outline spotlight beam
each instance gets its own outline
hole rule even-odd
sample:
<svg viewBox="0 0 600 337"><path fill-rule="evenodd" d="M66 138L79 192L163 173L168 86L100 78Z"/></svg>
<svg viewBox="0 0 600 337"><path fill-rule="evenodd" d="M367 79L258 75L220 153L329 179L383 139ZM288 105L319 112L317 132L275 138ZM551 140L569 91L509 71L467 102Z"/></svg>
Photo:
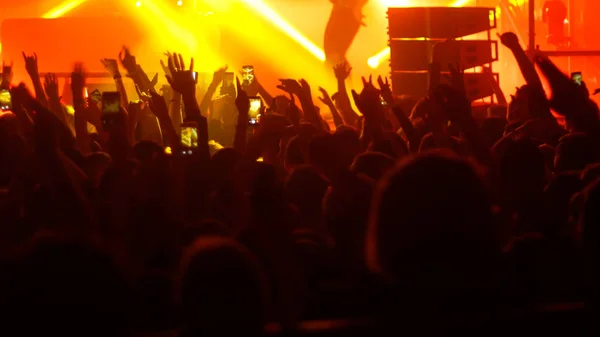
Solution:
<svg viewBox="0 0 600 337"><path fill-rule="evenodd" d="M65 1L59 5L55 7L43 15L42 18L49 19L57 18L62 16L66 14L72 10L78 7L87 1L88 0L68 0L70 1Z"/></svg>
<svg viewBox="0 0 600 337"><path fill-rule="evenodd" d="M324 51L307 38L284 19L270 7L261 0L244 0L244 2L251 6L260 14L276 26L282 31L306 49L314 56L321 61L325 62L325 55Z"/></svg>

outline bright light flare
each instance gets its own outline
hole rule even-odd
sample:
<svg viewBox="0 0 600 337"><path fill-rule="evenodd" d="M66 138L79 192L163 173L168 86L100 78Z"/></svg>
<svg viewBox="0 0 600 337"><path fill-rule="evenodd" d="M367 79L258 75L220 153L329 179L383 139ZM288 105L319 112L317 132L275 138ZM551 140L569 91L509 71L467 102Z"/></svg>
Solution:
<svg viewBox="0 0 600 337"><path fill-rule="evenodd" d="M368 59L368 64L371 68L375 69L378 68L382 61L390 56L390 49L391 48L387 47L381 51Z"/></svg>
<svg viewBox="0 0 600 337"><path fill-rule="evenodd" d="M69 0L71 1L66 1L55 7L43 15L42 18L49 19L57 18L62 16L66 14L72 10L78 7L87 1L88 0Z"/></svg>
<svg viewBox="0 0 600 337"><path fill-rule="evenodd" d="M141 1L137 1L136 3L136 7L141 7L142 3L141 5Z"/></svg>
<svg viewBox="0 0 600 337"><path fill-rule="evenodd" d="M301 45L320 61L325 61L325 52L317 46L292 26L270 7L261 0L243 0L265 18L271 22L291 38Z"/></svg>
<svg viewBox="0 0 600 337"><path fill-rule="evenodd" d="M450 5L450 7L462 7L466 5L467 4L473 0L456 0L455 2Z"/></svg>

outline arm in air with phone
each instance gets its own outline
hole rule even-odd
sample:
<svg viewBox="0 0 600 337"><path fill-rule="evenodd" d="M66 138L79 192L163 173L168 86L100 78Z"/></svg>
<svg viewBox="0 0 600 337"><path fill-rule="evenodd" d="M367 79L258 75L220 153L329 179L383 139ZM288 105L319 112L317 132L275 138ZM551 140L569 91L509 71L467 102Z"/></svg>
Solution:
<svg viewBox="0 0 600 337"><path fill-rule="evenodd" d="M169 70L171 74L166 76L167 80L173 89L181 94L183 99L186 118L185 122L194 121L198 124L197 128L198 142L198 148L197 152L204 158L210 158L210 153L208 143L208 126L207 119L202 115L196 99L196 79L194 75L194 59L191 58L189 69L186 69L182 54L173 53L173 57L169 62Z"/></svg>
<svg viewBox="0 0 600 337"><path fill-rule="evenodd" d="M118 64L116 59L110 59L106 58L100 60L106 70L111 76L114 79L117 91L120 93L120 102L121 106L126 107L129 102L123 81L122 76L119 71ZM122 58L123 50L119 56Z"/></svg>

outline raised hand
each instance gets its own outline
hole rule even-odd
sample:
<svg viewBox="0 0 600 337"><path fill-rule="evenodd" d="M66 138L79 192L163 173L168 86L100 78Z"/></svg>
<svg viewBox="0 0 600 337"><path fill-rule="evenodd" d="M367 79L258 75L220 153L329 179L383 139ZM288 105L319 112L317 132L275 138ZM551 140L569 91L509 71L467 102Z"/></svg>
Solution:
<svg viewBox="0 0 600 337"><path fill-rule="evenodd" d="M303 88L298 81L297 81L293 79L280 79L280 85L277 85L277 88L282 90L290 94L295 94L297 95L302 93L304 89Z"/></svg>
<svg viewBox="0 0 600 337"><path fill-rule="evenodd" d="M59 88L58 81L55 74L51 73L47 73L45 77L44 86L44 90L50 101L58 102L60 101L59 92Z"/></svg>
<svg viewBox="0 0 600 337"><path fill-rule="evenodd" d="M521 46L518 38L516 34L512 32L507 32L501 35L499 33L498 36L500 39L501 43L505 46L510 49L519 48L521 48Z"/></svg>
<svg viewBox="0 0 600 337"><path fill-rule="evenodd" d="M149 93L150 97L149 105L152 112L156 115L159 120L162 118L169 118L169 114L167 105L165 100L162 96L155 92L150 91Z"/></svg>
<svg viewBox="0 0 600 337"><path fill-rule="evenodd" d="M311 90L310 86L306 80L305 79L301 79L297 82L299 83L302 90L302 93L306 96L304 97L310 98L311 96Z"/></svg>
<svg viewBox="0 0 600 337"><path fill-rule="evenodd" d="M347 79L349 76L351 72L352 68L348 63L349 62L345 61L338 64L333 67L334 73L337 79L342 81Z"/></svg>
<svg viewBox="0 0 600 337"><path fill-rule="evenodd" d="M38 60L36 53L33 53L35 54L29 56L24 52L22 53L25 63L25 67L28 73L31 77L39 77Z"/></svg>
<svg viewBox="0 0 600 337"><path fill-rule="evenodd" d="M239 114L238 120L243 121L247 120L250 107L250 101L247 93L243 89L238 77L236 77L237 96L235 100L235 104Z"/></svg>
<svg viewBox="0 0 600 337"><path fill-rule="evenodd" d="M146 103L150 102L152 100L152 96L148 93L142 91L137 84L135 85L136 91L140 100Z"/></svg>
<svg viewBox="0 0 600 337"><path fill-rule="evenodd" d="M377 80L380 90L381 95L384 100L388 105L392 106L394 103L394 99L390 84L389 83L387 77L383 78L380 76L378 76Z"/></svg>
<svg viewBox="0 0 600 337"><path fill-rule="evenodd" d="M378 89L376 89L372 82L372 76L370 76L368 81L362 76L363 89L359 95L355 90L352 90L352 94L354 98L356 105L366 118L375 117L375 115L381 108L380 93Z"/></svg>
<svg viewBox="0 0 600 337"><path fill-rule="evenodd" d="M229 66L225 65L214 72L213 76L213 80L212 82L216 84L219 84L223 82L225 75L228 69L228 67Z"/></svg>
<svg viewBox="0 0 600 337"><path fill-rule="evenodd" d="M2 67L2 80L0 84L0 88L7 89L9 88L12 82L13 78L13 64L11 61L10 65L6 63L3 62Z"/></svg>
<svg viewBox="0 0 600 337"><path fill-rule="evenodd" d="M115 79L121 77L120 72L118 66L118 64L116 59L110 59L106 58L100 60L104 67L111 76Z"/></svg>
<svg viewBox="0 0 600 337"><path fill-rule="evenodd" d="M86 81L85 75L82 63L76 63L73 71L71 75L71 87L73 95L73 99L75 104L84 104L84 89Z"/></svg>
<svg viewBox="0 0 600 337"><path fill-rule="evenodd" d="M119 60L122 66L126 69L128 74L131 75L136 73L137 71L137 64L135 56L131 54L130 50L126 47L124 46L119 54Z"/></svg>
<svg viewBox="0 0 600 337"><path fill-rule="evenodd" d="M182 94L189 94L194 95L195 91L196 84L192 74L194 66L194 60L195 59L191 58L189 70L186 70L185 64L183 58L181 54L174 53L173 58L169 60L168 66L171 73L171 76L166 76L167 80L173 89L174 90Z"/></svg>
<svg viewBox="0 0 600 337"><path fill-rule="evenodd" d="M160 63L164 73L165 73L165 76L172 76L172 74L168 66L168 62L173 59L173 54L167 51L167 52L164 53L165 56L167 56L167 64L165 64L163 60L160 60Z"/></svg>
<svg viewBox="0 0 600 337"><path fill-rule="evenodd" d="M324 88L320 87L317 89L320 91L321 95L322 96L318 97L320 101L324 104L328 106L330 106L334 105L334 104L330 96L326 90Z"/></svg>

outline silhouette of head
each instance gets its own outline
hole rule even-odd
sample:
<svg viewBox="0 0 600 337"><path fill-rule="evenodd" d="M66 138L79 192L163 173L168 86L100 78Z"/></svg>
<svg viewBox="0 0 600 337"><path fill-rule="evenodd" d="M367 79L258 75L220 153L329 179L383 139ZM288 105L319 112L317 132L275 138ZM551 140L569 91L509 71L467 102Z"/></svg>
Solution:
<svg viewBox="0 0 600 337"><path fill-rule="evenodd" d="M182 312L182 331L184 336L259 336L263 330L265 322L265 314L266 292L265 279L260 266L256 260L246 248L233 240L220 237L208 237L198 239L188 248L183 257L179 296Z"/></svg>
<svg viewBox="0 0 600 337"><path fill-rule="evenodd" d="M467 288L481 281L476 275L481 271L481 264L490 253L493 232L490 202L481 176L472 164L448 152L432 152L423 154L403 162L381 180L374 195L367 235L367 260L371 268L381 273L393 282L409 288L428 289L452 289Z"/></svg>
<svg viewBox="0 0 600 337"><path fill-rule="evenodd" d="M363 174L377 181L391 168L395 165L395 160L390 156L382 153L374 152L367 152L361 154L356 157L351 167L351 171L358 174Z"/></svg>

